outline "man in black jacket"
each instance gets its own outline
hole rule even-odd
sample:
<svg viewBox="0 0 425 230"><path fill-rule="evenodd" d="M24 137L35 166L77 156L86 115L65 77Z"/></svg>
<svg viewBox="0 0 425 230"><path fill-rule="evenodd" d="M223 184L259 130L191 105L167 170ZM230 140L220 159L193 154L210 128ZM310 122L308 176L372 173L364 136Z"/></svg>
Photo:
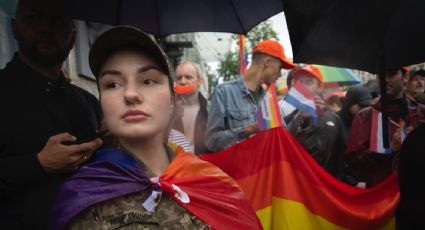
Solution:
<svg viewBox="0 0 425 230"><path fill-rule="evenodd" d="M16 12L16 19L12 20L12 29L14 36L18 43L19 50L14 57L0 73L0 103L2 107L0 118L0 223L1 229L46 229L50 210L59 187L65 179L83 163L89 159L94 150L101 145L101 141L96 136L100 118L98 103L95 97L82 89L70 84L65 78L61 70L62 65L74 43L75 31L71 19L67 17L62 1L52 0L21 0L18 4Z"/></svg>

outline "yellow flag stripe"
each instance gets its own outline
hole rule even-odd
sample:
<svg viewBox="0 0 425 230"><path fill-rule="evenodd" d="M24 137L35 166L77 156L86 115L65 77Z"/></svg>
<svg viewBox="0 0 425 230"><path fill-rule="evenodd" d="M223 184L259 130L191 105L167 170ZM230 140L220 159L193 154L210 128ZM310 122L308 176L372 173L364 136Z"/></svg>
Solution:
<svg viewBox="0 0 425 230"><path fill-rule="evenodd" d="M310 212L302 203L294 201L273 197L271 205L265 208L261 209L257 211L257 215L262 223L264 230L311 230L343 230L347 229L336 225L321 217ZM391 218L390 221L380 230L395 230L395 218Z"/></svg>

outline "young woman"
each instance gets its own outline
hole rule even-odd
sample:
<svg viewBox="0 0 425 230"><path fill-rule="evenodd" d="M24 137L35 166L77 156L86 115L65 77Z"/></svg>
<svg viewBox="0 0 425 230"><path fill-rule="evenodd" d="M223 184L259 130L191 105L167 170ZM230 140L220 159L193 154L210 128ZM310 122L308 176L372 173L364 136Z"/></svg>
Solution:
<svg viewBox="0 0 425 230"><path fill-rule="evenodd" d="M194 155L184 151L181 147L167 143L174 111L175 99L170 69L166 57L154 41L141 31L130 27L116 27L102 34L93 45L89 55L91 69L97 78L100 95L100 101L104 117L104 123L116 140L117 145L113 148L98 151L95 162L81 168L61 189L51 221L51 229L222 229L260 229L261 226L252 208L244 198L243 194L232 178L228 176L215 166L200 160Z"/></svg>

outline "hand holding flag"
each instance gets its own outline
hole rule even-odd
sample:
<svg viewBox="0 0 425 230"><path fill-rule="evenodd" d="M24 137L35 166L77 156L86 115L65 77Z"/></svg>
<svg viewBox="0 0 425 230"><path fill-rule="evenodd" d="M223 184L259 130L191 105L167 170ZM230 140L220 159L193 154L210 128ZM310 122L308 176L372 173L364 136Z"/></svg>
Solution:
<svg viewBox="0 0 425 230"><path fill-rule="evenodd" d="M394 152L399 152L401 148L401 146L403 142L409 133L413 128L407 124L407 123L404 119L400 119L399 126L399 127L394 134L391 143L391 147Z"/></svg>

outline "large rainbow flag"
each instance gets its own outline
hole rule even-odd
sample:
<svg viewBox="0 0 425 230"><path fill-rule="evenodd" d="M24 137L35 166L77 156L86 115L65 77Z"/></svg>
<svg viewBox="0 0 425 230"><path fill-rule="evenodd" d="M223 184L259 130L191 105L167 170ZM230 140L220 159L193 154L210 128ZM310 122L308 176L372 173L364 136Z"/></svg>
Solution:
<svg viewBox="0 0 425 230"><path fill-rule="evenodd" d="M276 90L275 84L271 84L268 88L266 84L262 84L263 90L262 89L263 94L259 101L258 105L257 114L257 122L260 130L264 130L272 128L281 127L282 125L282 119L277 99Z"/></svg>
<svg viewBox="0 0 425 230"><path fill-rule="evenodd" d="M234 178L244 191L260 219L264 229L292 229L296 230L349 229L373 230L378 229L395 229L394 215L396 206L399 200L399 191L397 179L393 176L371 189L362 189L345 184L329 174L321 167L316 162L287 131L282 128L276 128L261 132L255 136L215 154L202 155L201 158L215 164Z"/></svg>

